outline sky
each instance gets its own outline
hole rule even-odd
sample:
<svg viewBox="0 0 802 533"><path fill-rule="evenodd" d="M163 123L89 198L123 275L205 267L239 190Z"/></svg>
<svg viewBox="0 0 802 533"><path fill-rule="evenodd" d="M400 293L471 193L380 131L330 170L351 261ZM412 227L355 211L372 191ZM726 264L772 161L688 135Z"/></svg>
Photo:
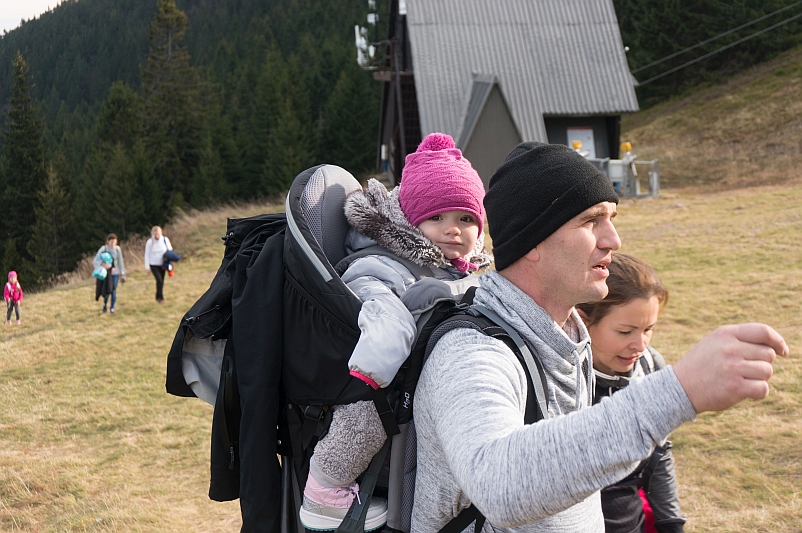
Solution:
<svg viewBox="0 0 802 533"><path fill-rule="evenodd" d="M60 0L0 0L0 35L3 30L10 31L19 26L21 19L28 20L45 12L50 8L56 7Z"/></svg>

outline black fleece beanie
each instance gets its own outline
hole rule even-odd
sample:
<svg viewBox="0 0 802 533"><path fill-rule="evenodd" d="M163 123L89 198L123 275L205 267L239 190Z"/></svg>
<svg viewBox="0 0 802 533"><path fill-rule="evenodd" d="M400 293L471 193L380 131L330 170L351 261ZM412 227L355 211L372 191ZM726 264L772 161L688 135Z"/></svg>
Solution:
<svg viewBox="0 0 802 533"><path fill-rule="evenodd" d="M618 198L608 178L583 157L565 145L529 142L520 144L512 150L490 179L489 188L484 200L496 269L502 270L521 258L568 221L593 205L606 201L618 203Z"/></svg>

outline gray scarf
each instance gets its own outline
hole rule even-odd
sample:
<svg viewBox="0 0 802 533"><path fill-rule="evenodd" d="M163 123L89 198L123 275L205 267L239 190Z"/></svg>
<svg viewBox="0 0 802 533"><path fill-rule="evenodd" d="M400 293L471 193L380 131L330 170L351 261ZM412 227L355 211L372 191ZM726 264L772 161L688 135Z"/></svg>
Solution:
<svg viewBox="0 0 802 533"><path fill-rule="evenodd" d="M589 334L575 310L565 325L577 331L580 340L576 343L548 314L527 295L496 271L491 271L481 276L481 287L476 293L474 302L484 305L497 313L517 331L535 351L535 355L540 361L546 374L549 391L549 416L565 414L591 405L594 388Z"/></svg>

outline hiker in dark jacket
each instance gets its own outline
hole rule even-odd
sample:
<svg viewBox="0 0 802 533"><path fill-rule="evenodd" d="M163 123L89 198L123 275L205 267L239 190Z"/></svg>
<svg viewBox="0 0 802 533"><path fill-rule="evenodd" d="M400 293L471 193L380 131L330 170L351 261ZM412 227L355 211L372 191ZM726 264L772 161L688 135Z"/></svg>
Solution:
<svg viewBox="0 0 802 533"><path fill-rule="evenodd" d="M429 275L445 281L458 281L480 268L489 266L491 258L484 248L484 211L482 203L484 187L478 175L447 135L436 133L425 137L416 152L407 156L401 185L390 192L378 181L370 180L366 191L357 191L346 199L345 214L352 227L346 241L346 250L351 254L378 244L402 259L430 269ZM360 337L349 361L350 374L374 389L387 387L409 354L416 335L415 320L400 298L418 280L403 262L384 255L368 255L354 260L342 274L342 279L363 302L359 317ZM300 517L307 529L336 530L359 490L356 480L385 442L386 434L372 400L336 406L328 434L318 442L311 460ZM365 529L374 529L386 521L387 502L375 497L368 512Z"/></svg>
<svg viewBox="0 0 802 533"><path fill-rule="evenodd" d="M664 369L666 364L661 355L649 345L658 316L668 302L668 292L662 284L653 268L643 261L626 254L613 254L607 279L608 295L599 302L577 304L577 311L585 324L592 340L593 362L596 381L593 404L626 387L632 379ZM677 482L670 440L658 445L651 456L640 463L633 472L620 481L601 490L601 498L606 533L682 533L685 520L680 511ZM642 498L649 504L646 508Z"/></svg>
<svg viewBox="0 0 802 533"><path fill-rule="evenodd" d="M417 471L412 518L412 533L431 533L440 529L472 505L485 517L483 533L498 532L601 533L605 530L599 490L625 477L681 424L694 419L697 413L723 410L746 398L765 398L775 356L788 354L788 346L776 331L762 323L725 326L708 335L676 364L637 380L608 399L592 407L593 383L589 334L574 308L579 303L604 299L611 253L622 246L613 224L618 199L608 179L580 155L565 146L529 142L517 145L495 172L484 200L497 268L482 275L473 301L496 313L520 335L543 366L548 400L547 419L528 425L524 424L527 395L527 375L511 348L501 341L469 328L456 328L443 335L436 343L421 372L415 395L415 427L417 434Z"/></svg>

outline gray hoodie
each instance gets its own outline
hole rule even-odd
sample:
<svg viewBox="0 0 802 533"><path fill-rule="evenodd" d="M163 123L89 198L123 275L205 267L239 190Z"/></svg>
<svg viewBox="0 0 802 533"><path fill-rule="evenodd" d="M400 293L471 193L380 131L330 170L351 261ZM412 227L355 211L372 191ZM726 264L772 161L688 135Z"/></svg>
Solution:
<svg viewBox="0 0 802 533"><path fill-rule="evenodd" d="M492 309L514 327L535 350L546 371L549 401L549 419L528 426L523 423L526 400L526 376L512 351L502 342L470 329L452 330L438 342L424 368L416 391L415 420L418 438L418 463L412 523L412 533L435 532L472 503L488 518L483 531L556 532L604 532L604 524L598 490L624 477L680 424L695 419L695 411L671 368L637 380L608 400L592 407L592 363L587 332L575 311L563 330L529 297L495 271L481 276L481 287L476 293L475 302ZM572 340L566 330L576 335L577 341Z"/></svg>

